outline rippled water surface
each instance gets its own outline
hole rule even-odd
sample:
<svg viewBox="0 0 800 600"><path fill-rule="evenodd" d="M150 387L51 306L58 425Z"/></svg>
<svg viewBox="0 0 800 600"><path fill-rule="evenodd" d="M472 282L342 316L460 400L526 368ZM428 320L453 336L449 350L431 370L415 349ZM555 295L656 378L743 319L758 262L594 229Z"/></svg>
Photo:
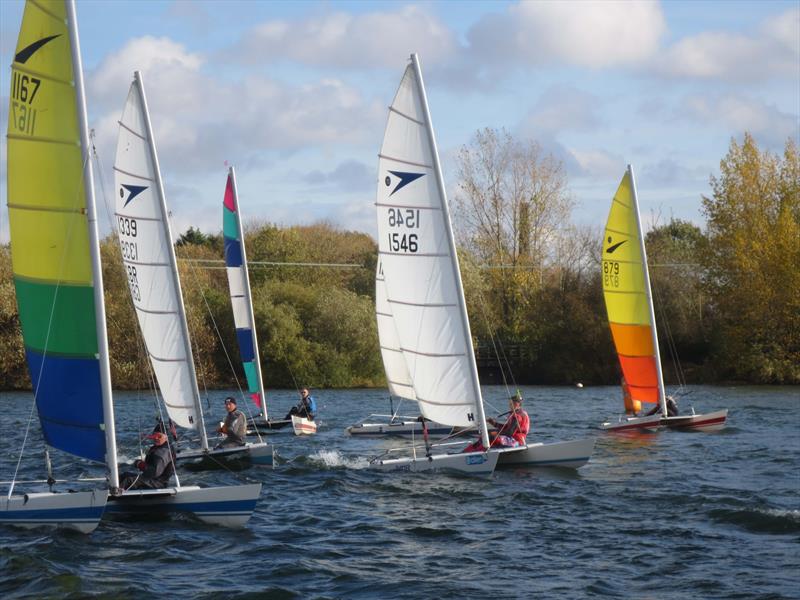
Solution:
<svg viewBox="0 0 800 600"><path fill-rule="evenodd" d="M372 412L388 412L385 390L317 391L321 424L317 437L270 436L280 457L275 468L204 472L180 471L183 484L261 481L265 486L247 530L235 531L203 525L190 519L148 522L103 521L93 535L0 528L0 595L4 597L68 597L317 598L699 598L800 598L800 388L696 387L680 404L684 412L692 403L698 412L729 407L728 427L721 433L668 432L625 439L600 433L596 424L615 414L621 402L618 388L523 388L536 440L551 441L598 436L592 461L578 472L555 469L497 471L489 480L444 475L382 474L365 470L367 459L389 446L386 441L350 439L342 430ZM0 480L13 475L31 409L31 394L2 393L4 423L0 446ZM135 394L116 395L121 457L131 459L138 453L138 431L149 429L155 412L150 401ZM42 478L42 447L35 418L18 477ZM57 477L98 475L98 468L53 451ZM294 392L270 393L275 415L281 415L295 400ZM499 411L505 407L503 387L485 387L485 397ZM223 417L222 393L210 393L211 423Z"/></svg>

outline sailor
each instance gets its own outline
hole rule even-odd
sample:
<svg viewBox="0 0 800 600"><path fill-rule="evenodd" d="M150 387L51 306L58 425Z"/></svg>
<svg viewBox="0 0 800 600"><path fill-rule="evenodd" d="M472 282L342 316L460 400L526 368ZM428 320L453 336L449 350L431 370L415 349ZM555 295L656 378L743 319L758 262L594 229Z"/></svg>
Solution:
<svg viewBox="0 0 800 600"><path fill-rule="evenodd" d="M224 421L217 431L226 435L225 439L215 448L227 448L241 446L245 446L246 426L246 418L244 414L237 409L237 403L235 397L227 397L225 400L225 407L228 412Z"/></svg>
<svg viewBox="0 0 800 600"><path fill-rule="evenodd" d="M288 412L284 420L289 420L293 416L299 416L310 420L314 420L315 415L317 408L315 399L309 394L309 390L306 388L301 388L301 401Z"/></svg>
<svg viewBox="0 0 800 600"><path fill-rule="evenodd" d="M168 436L162 432L155 432L146 437L155 441L145 456L144 460L135 461L135 465L139 472L127 472L122 474L120 478L120 485L122 489L159 489L167 487L169 481L175 470L174 465L174 455L168 443Z"/></svg>
<svg viewBox="0 0 800 600"><path fill-rule="evenodd" d="M519 392L509 399L509 405L510 411L506 420L501 426L495 418L488 418L487 422L496 427L500 427L491 443L491 446L502 446L511 447L526 444L526 437L530 429L530 417L522 407L523 398Z"/></svg>
<svg viewBox="0 0 800 600"><path fill-rule="evenodd" d="M495 418L486 418L487 423L499 429L489 431L490 447L516 447L526 444L526 437L530 429L530 417L522 407L523 398L519 392L513 396L509 400L509 410L508 417L501 426ZM469 452L484 451L483 444L478 440L465 448L462 452Z"/></svg>
<svg viewBox="0 0 800 600"><path fill-rule="evenodd" d="M674 397L670 395L667 395L665 401L667 412L667 417L674 417L679 415L677 403ZM655 414L660 411L660 407L661 406L657 405L647 413L646 412L646 416L650 416Z"/></svg>

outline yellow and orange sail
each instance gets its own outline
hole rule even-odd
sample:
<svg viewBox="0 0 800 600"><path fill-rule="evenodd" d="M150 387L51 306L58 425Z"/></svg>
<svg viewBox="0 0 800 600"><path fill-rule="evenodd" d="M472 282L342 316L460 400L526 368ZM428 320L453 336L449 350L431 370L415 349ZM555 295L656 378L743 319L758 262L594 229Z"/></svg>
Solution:
<svg viewBox="0 0 800 600"><path fill-rule="evenodd" d="M658 404L663 393L660 371L660 364L648 275L632 169L629 166L614 196L606 225L602 253L602 276L604 296L610 326L625 382L630 392L630 400L626 397L626 411L635 412L639 403Z"/></svg>

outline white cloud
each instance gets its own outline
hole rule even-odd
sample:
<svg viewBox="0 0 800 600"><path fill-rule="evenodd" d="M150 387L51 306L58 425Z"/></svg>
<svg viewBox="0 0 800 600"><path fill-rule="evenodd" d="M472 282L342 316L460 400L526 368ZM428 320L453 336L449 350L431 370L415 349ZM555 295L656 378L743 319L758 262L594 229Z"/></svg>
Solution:
<svg viewBox="0 0 800 600"><path fill-rule="evenodd" d="M796 82L800 68L800 10L795 9L765 20L755 34L745 34L725 32L705 32L680 40L653 63L656 71L666 76L703 79L717 79L736 82L759 81L773 77L792 76Z"/></svg>
<svg viewBox="0 0 800 600"><path fill-rule="evenodd" d="M534 136L549 135L554 135L567 130L578 131L594 130L600 124L596 112L600 104L600 100L592 94L580 90L571 85L558 85L550 88L543 93L532 108L523 126L523 130L531 132Z"/></svg>
<svg viewBox="0 0 800 600"><path fill-rule="evenodd" d="M336 189L345 192L361 192L374 189L376 181L375 167L366 165L360 161L352 160L347 160L337 165L334 169L326 172L317 169L302 175L302 180L310 185Z"/></svg>
<svg viewBox="0 0 800 600"><path fill-rule="evenodd" d="M626 166L626 162L622 156L604 150L596 149L572 149L571 154L577 162L582 171L581 175L592 177L604 178L617 176L621 177L624 172Z"/></svg>
<svg viewBox="0 0 800 600"><path fill-rule="evenodd" d="M333 77L301 85L288 84L257 75L250 75L244 80L227 80L222 84L203 71L204 60L201 56L187 52L184 47L170 40L146 37L132 40L118 52L107 57L89 78L90 99L97 116L97 106L108 111L93 119L100 146L112 157L117 133L117 123L129 87L133 68L143 70L148 102L162 166L185 172L202 172L230 160L238 163L268 152L282 154L292 152L309 145L351 144L379 137L385 117L384 102L365 98L358 90Z"/></svg>
<svg viewBox="0 0 800 600"><path fill-rule="evenodd" d="M497 62L511 61L525 65L561 63L592 68L603 68L621 65L634 65L647 59L658 50L659 41L665 30L665 21L659 4L655 2L589 1L579 2L521 2L510 6L505 14L492 14L484 17L469 31L468 36L474 56Z"/></svg>
<svg viewBox="0 0 800 600"><path fill-rule="evenodd" d="M704 124L719 123L736 134L746 131L750 132L760 141L772 147L782 147L788 137L792 136L796 138L798 134L798 116L785 113L763 101L742 96L728 95L698 96L699 95L685 97L679 110L679 117L688 118Z"/></svg>
<svg viewBox="0 0 800 600"><path fill-rule="evenodd" d="M263 62L282 57L312 66L333 66L350 68L395 67L412 52L419 52L428 63L435 64L450 56L456 49L454 34L436 18L420 7L410 5L391 12L375 12L357 15L338 12L292 21L268 21L255 27L246 33L236 50L237 59L249 62Z"/></svg>

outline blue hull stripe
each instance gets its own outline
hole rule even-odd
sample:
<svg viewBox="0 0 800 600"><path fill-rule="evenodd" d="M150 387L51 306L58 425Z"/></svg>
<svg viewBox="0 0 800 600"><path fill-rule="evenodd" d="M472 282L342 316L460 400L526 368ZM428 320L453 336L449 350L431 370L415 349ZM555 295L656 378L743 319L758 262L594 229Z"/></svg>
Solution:
<svg viewBox="0 0 800 600"><path fill-rule="evenodd" d="M122 513L147 513L155 511L164 512L189 512L206 515L239 515L252 513L255 507L257 499L233 501L203 502L190 502L170 501L161 503L152 501L142 502L126 500L114 501L110 498L105 512Z"/></svg>
<svg viewBox="0 0 800 600"><path fill-rule="evenodd" d="M106 449L104 432L101 428L103 423L102 398L100 383L99 363L97 359L69 358L51 355L45 356L31 349L26 349L26 356L34 388L37 393L37 407L45 440L49 445L81 457L104 463ZM36 378L41 376L37 387Z"/></svg>
<svg viewBox="0 0 800 600"><path fill-rule="evenodd" d="M575 457L566 459L556 460L527 461L523 462L503 462L502 455L501 456L498 465L506 464L510 466L529 465L556 465L565 463L584 462L588 462L590 458L589 456L585 457Z"/></svg>
<svg viewBox="0 0 800 600"><path fill-rule="evenodd" d="M91 507L82 507L55 509L22 509L18 510L0 511L0 522L89 522L98 521L101 517L104 511L104 505L100 505Z"/></svg>

